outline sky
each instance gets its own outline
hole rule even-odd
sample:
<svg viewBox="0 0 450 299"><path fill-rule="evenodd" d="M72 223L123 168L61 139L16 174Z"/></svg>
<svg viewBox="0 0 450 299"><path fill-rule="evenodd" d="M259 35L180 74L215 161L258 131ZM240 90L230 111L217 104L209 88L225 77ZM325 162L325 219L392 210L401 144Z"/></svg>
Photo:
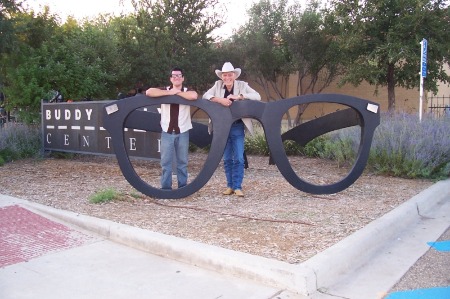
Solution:
<svg viewBox="0 0 450 299"><path fill-rule="evenodd" d="M71 15L78 19L81 19L85 17L94 17L101 13L111 13L120 14L120 12L128 12L132 10L132 7L129 0L75 0L26 0L27 4L35 11L41 11L44 5L48 5L50 8L50 12L54 13L60 16L63 21L70 15ZM254 2L259 0L219 0L220 3L226 6L228 13L225 17L226 24L221 28L215 31L215 34L230 36L236 28L244 24L247 18L246 12ZM303 3L307 0L299 1L298 2ZM119 3L123 1L123 5Z"/></svg>

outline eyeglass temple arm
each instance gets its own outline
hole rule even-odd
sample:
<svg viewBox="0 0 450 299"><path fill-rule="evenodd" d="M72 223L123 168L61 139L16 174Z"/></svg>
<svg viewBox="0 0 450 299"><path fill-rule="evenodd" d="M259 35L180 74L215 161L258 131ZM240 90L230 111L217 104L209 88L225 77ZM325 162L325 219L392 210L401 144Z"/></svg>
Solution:
<svg viewBox="0 0 450 299"><path fill-rule="evenodd" d="M309 142L315 138L329 132L340 129L357 125L361 125L361 120L358 114L352 108L337 111L299 125L286 132L281 135L282 141L290 140L294 141L301 146L305 146ZM269 162L270 166L274 164L272 156L270 155Z"/></svg>
<svg viewBox="0 0 450 299"><path fill-rule="evenodd" d="M192 143L201 148L203 148L211 144L212 142L212 137L213 135L208 133L208 126L200 123L194 122L192 122L193 128L190 133L189 135L189 139Z"/></svg>
<svg viewBox="0 0 450 299"><path fill-rule="evenodd" d="M154 132L161 132L161 128L160 124L161 118L160 114L156 112L143 111L139 110L136 110L131 112L125 120L124 127L133 129L137 129L149 131Z"/></svg>
<svg viewBox="0 0 450 299"><path fill-rule="evenodd" d="M140 110L135 110L128 116L125 122L124 127L133 129L137 129L160 133L161 131L161 127L160 123L161 119L161 115L159 113ZM212 140L212 136L208 132L208 126L197 122L192 122L193 128L189 135L189 141L199 147L203 148L211 144Z"/></svg>

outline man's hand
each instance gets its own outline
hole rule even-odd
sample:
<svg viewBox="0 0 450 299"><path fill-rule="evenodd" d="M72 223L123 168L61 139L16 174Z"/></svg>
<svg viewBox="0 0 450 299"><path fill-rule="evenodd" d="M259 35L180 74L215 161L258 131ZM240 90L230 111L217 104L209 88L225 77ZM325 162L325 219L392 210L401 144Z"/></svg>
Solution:
<svg viewBox="0 0 450 299"><path fill-rule="evenodd" d="M175 95L181 92L181 90L174 88L171 89L167 91L168 93L168 95Z"/></svg>
<svg viewBox="0 0 450 299"><path fill-rule="evenodd" d="M233 101L233 99L227 98L213 97L209 100L217 103L218 103L226 107L232 106L231 105Z"/></svg>
<svg viewBox="0 0 450 299"><path fill-rule="evenodd" d="M231 99L228 97L226 98L217 98L221 101L219 101L222 105L227 107L231 106L231 105L233 101L233 99Z"/></svg>
<svg viewBox="0 0 450 299"><path fill-rule="evenodd" d="M242 99L241 95L233 95L231 94L226 97L232 101L237 100L242 100Z"/></svg>

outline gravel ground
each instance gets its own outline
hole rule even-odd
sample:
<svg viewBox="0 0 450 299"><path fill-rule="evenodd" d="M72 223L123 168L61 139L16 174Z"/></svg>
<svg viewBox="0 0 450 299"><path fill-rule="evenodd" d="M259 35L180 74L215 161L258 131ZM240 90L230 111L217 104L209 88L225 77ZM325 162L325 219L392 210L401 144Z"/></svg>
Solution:
<svg viewBox="0 0 450 299"><path fill-rule="evenodd" d="M449 271L450 267L450 252L440 251L430 248L409 270L403 277L391 290L391 292L398 291L412 290L417 289L450 286L450 275ZM449 228L437 241L446 241L450 240L450 228Z"/></svg>
<svg viewBox="0 0 450 299"><path fill-rule="evenodd" d="M71 159L48 158L40 160L24 160L11 162L1 167L0 187L1 193L62 209L110 220L158 232L291 263L300 263L329 247L383 215L433 184L426 180L412 180L364 174L349 188L337 194L316 196L302 192L294 188L281 176L276 167L267 163L268 157L248 156L250 168L246 170L243 187L245 198L220 195L225 188L225 176L221 164L207 184L195 194L179 200L157 200L140 194L125 180L114 158L89 155L81 155ZM89 197L105 188L113 188L121 193L120 200L99 204L90 203ZM334 174L328 170L320 172L320 180ZM190 160L190 165L196 161L204 161L204 157L194 155ZM160 173L154 173L153 178L158 179Z"/></svg>

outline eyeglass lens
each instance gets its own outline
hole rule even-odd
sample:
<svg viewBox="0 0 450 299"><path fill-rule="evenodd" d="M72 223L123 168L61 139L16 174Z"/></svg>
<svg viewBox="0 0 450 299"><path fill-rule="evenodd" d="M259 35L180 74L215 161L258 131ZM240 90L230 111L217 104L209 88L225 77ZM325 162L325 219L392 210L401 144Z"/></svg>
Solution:
<svg viewBox="0 0 450 299"><path fill-rule="evenodd" d="M151 138L144 137L145 129L141 130L129 129L124 140L126 147L128 156L137 156L142 155L141 151L147 151L147 157L150 151L154 159L130 159L130 162L135 171L142 180L152 187L164 189L177 189L179 185L183 186L192 182L198 175L202 169L208 156L208 149L197 148L190 140L194 138L194 134L193 130L179 134L175 131L164 133L153 133ZM192 123L204 124L204 134L208 135L207 128L209 115L201 109L194 107L190 107ZM158 116L161 109L169 109L170 105L163 107L156 105L152 105L144 108L146 111L154 113ZM183 147L183 140L188 140L188 147ZM167 155L161 155L164 151ZM165 134L163 138L161 134Z"/></svg>
<svg viewBox="0 0 450 299"><path fill-rule="evenodd" d="M297 176L301 179L311 184L322 186L337 183L343 179L349 174L357 160L356 158L361 142L361 123L356 110L345 105L325 102L320 102L297 106L289 110L292 120L291 124L286 120L282 120L281 134L298 127L298 135L304 136L300 139L300 143L288 139L283 141L283 146L290 164ZM338 125L340 123L344 123L345 127Z"/></svg>

